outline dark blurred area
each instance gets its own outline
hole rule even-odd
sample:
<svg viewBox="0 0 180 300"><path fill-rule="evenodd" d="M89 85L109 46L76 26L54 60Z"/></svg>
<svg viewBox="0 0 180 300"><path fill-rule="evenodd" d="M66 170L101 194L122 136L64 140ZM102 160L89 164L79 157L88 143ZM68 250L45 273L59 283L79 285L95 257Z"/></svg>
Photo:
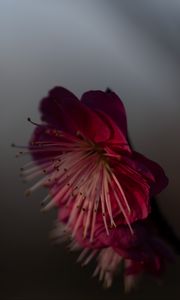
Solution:
<svg viewBox="0 0 180 300"><path fill-rule="evenodd" d="M152 0L124 0L120 1L96 0L35 0L0 0L0 86L1 180L1 195L0 226L1 242L0 269L1 281L0 298L5 300L54 299L134 299L179 299L180 290L179 273L180 260L177 256L176 263L168 267L162 281L157 282L147 276L141 281L138 290L124 296L122 278L118 275L111 290L103 290L97 280L91 278L94 265L83 269L76 262L77 254L68 253L67 246L55 246L49 241L49 234L55 218L55 212L51 212L46 215L40 214L40 202L46 191L37 192L27 199L23 196L26 187L18 177L20 167L30 159L15 159L15 150L10 147L12 142L26 145L34 128L26 121L29 116L35 121L39 121L38 105L41 98L55 85L61 85L71 90L78 96L90 89L100 89L104 90L108 87L115 91L123 100L127 111L130 137L136 150L161 164L170 180L169 186L158 198L159 207L176 234L179 235L180 228L179 209L180 149L179 137L180 119L180 89L179 85L180 71L180 1Z"/></svg>

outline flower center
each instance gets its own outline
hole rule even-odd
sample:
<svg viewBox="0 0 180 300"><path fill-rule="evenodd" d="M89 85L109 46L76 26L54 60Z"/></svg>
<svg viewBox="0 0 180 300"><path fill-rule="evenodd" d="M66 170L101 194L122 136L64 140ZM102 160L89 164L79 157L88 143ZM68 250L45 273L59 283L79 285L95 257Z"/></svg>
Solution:
<svg viewBox="0 0 180 300"><path fill-rule="evenodd" d="M94 234L97 216L101 216L107 234L109 234L109 229L116 225L113 216L113 201L119 208L119 213L123 215L132 233L128 215L130 210L124 191L115 174L110 167L109 161L111 158L116 159L121 157L112 151L108 145L98 145L89 140L77 131L77 137L55 130L48 130L47 134L57 137L62 137L56 142L44 141L33 142L29 152L43 154L43 158L38 160L38 166L30 165L26 168L22 170L22 174L27 179L32 179L37 176L44 175L36 184L26 191L27 195L41 186L45 186L49 187L50 193L42 202L44 206L42 210L45 211L55 206L67 208L68 213L67 228L72 228L72 237L76 234L77 230L81 230L84 238L88 237L92 242Z"/></svg>

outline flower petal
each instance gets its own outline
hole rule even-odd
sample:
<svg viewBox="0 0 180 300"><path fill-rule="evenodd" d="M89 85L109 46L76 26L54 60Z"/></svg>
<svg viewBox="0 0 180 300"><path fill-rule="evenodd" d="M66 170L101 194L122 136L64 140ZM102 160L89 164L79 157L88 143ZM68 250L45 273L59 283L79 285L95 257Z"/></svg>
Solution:
<svg viewBox="0 0 180 300"><path fill-rule="evenodd" d="M38 161L37 162L46 158L55 156L60 153L59 152L53 151L53 152L51 151L47 148L43 148L40 143L43 142L43 143L46 142L50 143L59 141L58 140L55 136L52 136L47 134L46 131L50 129L51 128L46 125L43 125L36 127L31 138L29 145L29 149L34 160ZM47 149L47 151L45 150ZM35 146L36 145L38 146Z"/></svg>
<svg viewBox="0 0 180 300"><path fill-rule="evenodd" d="M98 90L94 91L89 91L83 94L81 100L81 102L85 104L89 107L95 110L99 110L103 112L109 116L116 124L124 134L126 138L127 136L127 122L125 108L122 102L118 96L113 92L109 90L107 91L109 92L105 92Z"/></svg>
<svg viewBox="0 0 180 300"><path fill-rule="evenodd" d="M42 99L40 107L42 114L42 120L53 126L57 129L61 129L74 135L79 131L86 137L96 142L105 141L110 138L110 131L108 127L97 115L97 114L90 109L82 103L69 91L62 87L56 87L51 90L46 98Z"/></svg>
<svg viewBox="0 0 180 300"><path fill-rule="evenodd" d="M161 192L168 184L168 179L165 174L163 170L160 165L153 161L147 158L141 154L137 152L134 151L133 154L133 158L137 165L141 168L141 172L145 174L145 172L147 177L147 169L149 174L149 175L153 176L153 180L152 184L151 189L152 196L157 194Z"/></svg>
<svg viewBox="0 0 180 300"><path fill-rule="evenodd" d="M106 144L111 146L109 147L113 148L114 147L116 151L118 147L118 151L119 150L132 153L131 152L130 146L126 137L123 132L109 116L102 111L98 110L96 110L96 114L100 117L109 128L111 131L111 135L108 142L107 140L106 143Z"/></svg>
<svg viewBox="0 0 180 300"><path fill-rule="evenodd" d="M130 209L129 213L127 206L121 199L121 203L128 217L130 224L138 220L145 219L151 211L150 204L150 188L148 184L143 177L132 169L128 168L129 167L125 165L121 164L117 165L115 171L117 179L121 186L126 198L128 204ZM121 223L127 224L127 220L122 216L124 215L119 213L118 207L116 202L113 196L113 190L111 196L112 208L113 216L115 216L115 223L118 224L123 224ZM113 186L114 186L112 183L112 190L114 189Z"/></svg>
<svg viewBox="0 0 180 300"><path fill-rule="evenodd" d="M70 130L74 127L73 120L68 117L61 107L61 102L64 98L67 101L78 101L78 100L75 95L66 89L62 87L55 87L49 91L48 96L42 99L40 105L40 110L42 113L42 120L49 124L57 129L65 130L66 131ZM69 110L71 109L69 106Z"/></svg>

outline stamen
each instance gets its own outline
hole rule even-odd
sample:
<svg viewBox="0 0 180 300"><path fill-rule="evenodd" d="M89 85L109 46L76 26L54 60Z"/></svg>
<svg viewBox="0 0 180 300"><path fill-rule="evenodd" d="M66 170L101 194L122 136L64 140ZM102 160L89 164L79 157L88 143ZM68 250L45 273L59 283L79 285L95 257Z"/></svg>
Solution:
<svg viewBox="0 0 180 300"><path fill-rule="evenodd" d="M29 118L28 116L27 121L36 126L41 127L42 127L42 125L32 121L30 117Z"/></svg>
<svg viewBox="0 0 180 300"><path fill-rule="evenodd" d="M46 175L25 192L27 196L41 186L46 186L50 188L51 195L46 197L42 202L42 211L44 212L59 204L64 205L71 208L69 217L66 226L67 230L72 231L72 236L74 236L79 228L83 228L82 231L83 239L88 237L91 243L94 237L96 220L97 214L102 214L102 218L107 235L109 235L111 226L116 226L113 216L113 212L111 200L111 195L118 205L132 233L133 232L129 221L129 217L124 208L125 205L129 214L131 211L126 196L121 185L113 171L108 164L111 157L118 160L120 159L120 155L116 154L111 148L106 146L103 148L99 145L94 144L79 131L76 138L70 134L54 129L49 129L45 132L52 136L59 137L59 141L38 141L32 142L31 146L27 147L27 151L20 151L19 154L43 154L45 157L49 152L50 155L38 160L37 166L32 162L27 163L21 170L21 174L25 179L29 180L41 175ZM29 118L28 120L35 125L39 126Z"/></svg>
<svg viewBox="0 0 180 300"><path fill-rule="evenodd" d="M104 176L103 184L104 182L103 189L103 195L105 199L106 204L109 216L110 217L111 227L113 226L116 227L116 225L113 219L112 212L111 204L109 194L109 189L108 185L109 181L109 175L106 169L107 168L103 168L103 178Z"/></svg>
<svg viewBox="0 0 180 300"><path fill-rule="evenodd" d="M25 191L25 196L28 196L32 194L32 192L33 192L38 188L41 186L42 186L46 183L48 182L48 177L46 176L47 177L43 178L40 180L30 188L29 189Z"/></svg>
<svg viewBox="0 0 180 300"><path fill-rule="evenodd" d="M92 251L85 260L82 264L82 266L86 266L94 257L97 253L98 251L99 250L96 249L92 250Z"/></svg>
<svg viewBox="0 0 180 300"><path fill-rule="evenodd" d="M127 208L129 213L131 212L129 205L123 190L119 182L116 177L113 173L112 171L111 174L111 175L119 190L121 194Z"/></svg>
<svg viewBox="0 0 180 300"><path fill-rule="evenodd" d="M127 224L132 234L134 233L130 223L127 215L124 209L119 200L119 198L115 190L113 190L114 195L117 202L119 206L119 207L123 214Z"/></svg>

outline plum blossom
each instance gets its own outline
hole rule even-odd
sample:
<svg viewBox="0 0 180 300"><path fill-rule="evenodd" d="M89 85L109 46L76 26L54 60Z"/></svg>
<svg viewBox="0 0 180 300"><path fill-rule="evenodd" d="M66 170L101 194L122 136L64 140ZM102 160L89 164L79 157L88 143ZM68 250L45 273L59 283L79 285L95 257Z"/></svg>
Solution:
<svg viewBox="0 0 180 300"><path fill-rule="evenodd" d="M58 224L56 232L60 240L70 239L72 249L84 249L79 259L86 264L96 255L98 264L94 275L99 274L100 278L104 280L104 284L109 287L120 264L124 262L126 278L125 284L127 289L133 285L136 280L135 270L149 270L149 252L156 261L155 265L162 265L161 256L156 248L157 244L153 239L147 239L147 227L143 224L151 212L151 198L161 192L168 185L168 180L163 170L158 164L135 151L129 143L125 108L120 98L113 91L89 91L83 94L80 100L72 93L63 87L54 87L40 103L41 125L28 120L36 126L27 149L22 154L30 153L33 160L21 168L21 174L26 181L37 179L35 184L26 191L27 196L40 187L46 187L49 193L42 202L42 212L47 211L52 208L56 208L58 213Z"/></svg>

